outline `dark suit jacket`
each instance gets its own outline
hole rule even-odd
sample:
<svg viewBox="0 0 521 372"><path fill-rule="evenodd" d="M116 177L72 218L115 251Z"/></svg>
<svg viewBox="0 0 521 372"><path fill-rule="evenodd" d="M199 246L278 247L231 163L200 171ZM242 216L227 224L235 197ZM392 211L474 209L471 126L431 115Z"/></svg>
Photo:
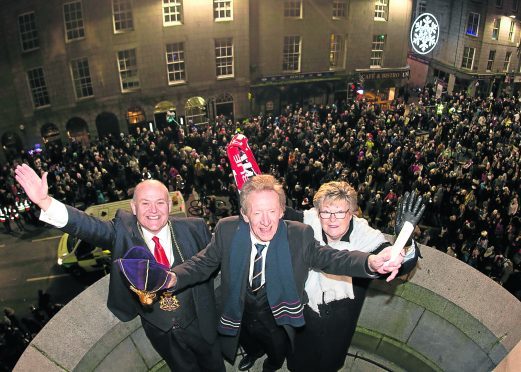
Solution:
<svg viewBox="0 0 521 372"><path fill-rule="evenodd" d="M146 246L137 227L137 218L132 214L125 211L119 210L112 221L102 221L67 205L68 217L68 223L61 230L93 244L111 250L113 260L120 258L133 246ZM170 320L165 318L169 312L156 311L152 309L144 309L135 295L129 288L128 284L116 268L114 261L112 264L107 305L111 312L122 321L130 321L138 315L155 326L165 331L173 327ZM203 218L180 218L170 217L177 241L185 259L190 258L207 245L211 237ZM216 338L216 324L217 320L215 306L213 277L207 276L200 284L190 289L193 294L197 315L202 335L208 342L213 343Z"/></svg>
<svg viewBox="0 0 521 372"><path fill-rule="evenodd" d="M305 297L304 286L310 268L316 268L328 273L364 277L372 277L368 272L367 261L368 253L360 252L339 251L326 246L321 248L313 237L313 232L311 227L298 222L287 221L289 247L291 256L293 271L297 292L303 303L307 303L307 297ZM209 245L190 260L188 260L171 270L177 274L177 283L176 288L181 289L205 280L220 267L221 271L221 291L224 302L230 291L230 253L231 243L238 226L239 217L235 216L221 219L216 227L215 233ZM220 336L222 351L226 358L234 361L238 343L238 337ZM248 281L248 268L246 268L240 279L242 281L241 302L243 307ZM294 336L294 329L290 327L285 327L291 341ZM249 238L244 244L244 249L251 250L251 242Z"/></svg>

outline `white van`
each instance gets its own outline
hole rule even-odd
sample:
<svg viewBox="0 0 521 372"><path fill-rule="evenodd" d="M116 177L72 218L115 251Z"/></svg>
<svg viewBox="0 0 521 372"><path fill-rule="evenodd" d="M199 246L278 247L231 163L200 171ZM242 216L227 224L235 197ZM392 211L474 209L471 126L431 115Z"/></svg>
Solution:
<svg viewBox="0 0 521 372"><path fill-rule="evenodd" d="M85 272L89 272L101 270L108 272L110 267L111 259L110 250L99 247L95 247L90 244L70 235L66 233L61 237L58 247L57 254L58 259L57 264L74 275L78 276ZM131 211L130 199L120 201L91 206L85 210L86 213L102 220L110 220L115 217L117 210L120 209ZM183 217L187 216L185 203L182 194L178 191L170 192L170 196L173 206L170 215Z"/></svg>

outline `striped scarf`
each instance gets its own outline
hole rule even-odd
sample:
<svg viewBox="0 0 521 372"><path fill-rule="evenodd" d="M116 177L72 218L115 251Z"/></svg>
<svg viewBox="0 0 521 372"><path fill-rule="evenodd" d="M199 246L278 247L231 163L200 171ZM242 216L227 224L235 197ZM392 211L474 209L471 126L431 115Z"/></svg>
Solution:
<svg viewBox="0 0 521 372"><path fill-rule="evenodd" d="M284 221L280 219L277 231L269 246L265 266L265 279L268 302L277 325L288 325L294 327L304 326L303 307L297 292L294 280L286 226ZM237 336L240 326L245 303L241 299L241 291L245 285L244 274L248 272L251 249L250 229L247 223L241 220L231 244L230 261L230 291L224 301L224 308L218 326L218 332L224 335Z"/></svg>

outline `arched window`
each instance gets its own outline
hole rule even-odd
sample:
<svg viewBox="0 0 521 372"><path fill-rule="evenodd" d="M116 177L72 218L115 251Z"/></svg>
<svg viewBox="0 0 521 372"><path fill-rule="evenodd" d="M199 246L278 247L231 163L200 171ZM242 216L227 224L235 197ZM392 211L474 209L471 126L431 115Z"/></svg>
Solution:
<svg viewBox="0 0 521 372"><path fill-rule="evenodd" d="M120 132L119 126L119 122L117 117L114 113L108 112L103 112L98 114L96 118L96 127L98 134L98 138L103 138L111 134L114 136L118 136Z"/></svg>
<svg viewBox="0 0 521 372"><path fill-rule="evenodd" d="M70 139L80 143L84 146L88 146L90 141L89 136L89 132L87 123L82 119L78 117L74 117L69 119L66 125L67 134Z"/></svg>
<svg viewBox="0 0 521 372"><path fill-rule="evenodd" d="M200 97L193 97L188 99L185 107L185 114L186 120L188 125L194 124L195 125L200 125L207 124L208 120L206 102L204 98Z"/></svg>

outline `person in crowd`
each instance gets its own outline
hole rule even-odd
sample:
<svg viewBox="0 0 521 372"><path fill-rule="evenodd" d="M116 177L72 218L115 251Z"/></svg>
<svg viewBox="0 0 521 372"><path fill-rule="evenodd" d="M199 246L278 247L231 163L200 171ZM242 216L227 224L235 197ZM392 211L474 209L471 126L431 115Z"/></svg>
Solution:
<svg viewBox="0 0 521 372"><path fill-rule="evenodd" d="M216 226L215 233L209 245L194 257L171 270L175 274L171 282L174 289L180 290L206 280L220 267L223 308L218 325L223 352L226 358L234 361L239 343L247 353L239 363L239 370L243 371L252 367L258 358L266 354L263 366L263 371L275 371L282 367L297 329L305 324L303 306L308 300L303 288L311 268L333 274L368 278L390 273L388 280L392 280L396 275L403 259L402 254L391 260L391 247L386 248L376 255L371 253L336 249L326 246L319 247L311 227L298 222L282 220L287 199L281 184L271 175L258 175L251 178L243 185L240 195L241 217L237 216L221 219Z"/></svg>
<svg viewBox="0 0 521 372"><path fill-rule="evenodd" d="M320 271L311 270L305 284L305 290L309 299L304 308L306 325L296 333L295 349L288 359L288 368L294 372L317 371L329 372L337 371L343 366L365 298L369 281L366 279L327 274ZM380 231L372 228L365 219L358 217L357 191L345 181L331 181L320 186L313 200L313 208L303 211L288 209L284 218L303 222L313 228L315 240L338 250L355 250L376 253L391 245ZM401 201L403 208L399 207L397 221L402 221L404 210L413 210L417 203L418 209L416 224L423 213L420 209L422 199L408 193ZM408 247L400 272L401 276L413 269L418 258L419 250L415 244Z"/></svg>
<svg viewBox="0 0 521 372"><path fill-rule="evenodd" d="M144 180L136 186L131 204L132 213L120 210L112 221L102 221L53 199L48 193L47 172L40 177L34 170L24 163L16 167L16 178L31 201L37 205L42 211L40 219L91 243L111 250L113 259L121 258L131 248L137 246L148 247L158 262L167 267L175 267L204 247L210 240L210 233L203 219L189 218L174 218L168 217L172 207L167 187L156 180ZM111 275L107 305L110 311L122 321L129 321L139 315L146 335L155 349L173 371L225 371L224 363L216 336L215 324L217 320L215 306L213 278L207 278L195 286L183 290L177 296L180 305L174 309L164 306L163 298L148 309L143 308L121 275ZM117 272L114 266L112 272Z"/></svg>

